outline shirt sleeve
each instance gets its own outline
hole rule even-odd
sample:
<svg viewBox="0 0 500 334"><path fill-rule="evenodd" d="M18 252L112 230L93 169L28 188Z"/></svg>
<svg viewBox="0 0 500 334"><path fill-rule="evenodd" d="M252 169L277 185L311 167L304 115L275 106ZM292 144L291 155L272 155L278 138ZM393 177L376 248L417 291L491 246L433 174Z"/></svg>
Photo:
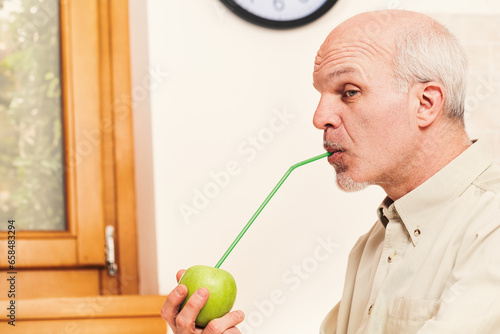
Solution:
<svg viewBox="0 0 500 334"><path fill-rule="evenodd" d="M340 300L336 305L327 315L323 321L321 325L320 332L320 334L336 334L337 325L338 317L338 313L340 305Z"/></svg>
<svg viewBox="0 0 500 334"><path fill-rule="evenodd" d="M447 286L438 303L438 308L433 317L429 320L418 330L416 334L428 334L443 333L466 334L476 333L481 334L495 334L500 332L500 216L491 217L491 224L472 235L468 240L464 240L453 270L448 281Z"/></svg>

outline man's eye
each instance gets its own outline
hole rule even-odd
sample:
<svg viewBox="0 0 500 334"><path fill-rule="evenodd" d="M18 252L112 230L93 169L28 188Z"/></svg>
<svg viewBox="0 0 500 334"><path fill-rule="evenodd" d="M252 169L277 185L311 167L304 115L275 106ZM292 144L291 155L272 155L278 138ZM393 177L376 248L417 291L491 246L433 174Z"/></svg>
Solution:
<svg viewBox="0 0 500 334"><path fill-rule="evenodd" d="M346 97L353 97L360 92L356 90L349 90L345 92L344 95Z"/></svg>

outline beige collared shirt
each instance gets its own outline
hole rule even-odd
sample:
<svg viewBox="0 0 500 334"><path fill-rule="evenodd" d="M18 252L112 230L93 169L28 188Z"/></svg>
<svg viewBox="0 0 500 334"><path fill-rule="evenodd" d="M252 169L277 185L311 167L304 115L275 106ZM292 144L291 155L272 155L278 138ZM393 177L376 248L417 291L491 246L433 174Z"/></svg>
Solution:
<svg viewBox="0 0 500 334"><path fill-rule="evenodd" d="M342 300L328 314L321 327L321 334L404 334L408 333L429 334L487 334L500 333L500 167L493 164L478 141L437 173L417 188L395 202L386 197L377 212L379 219L367 234L360 238L350 253Z"/></svg>

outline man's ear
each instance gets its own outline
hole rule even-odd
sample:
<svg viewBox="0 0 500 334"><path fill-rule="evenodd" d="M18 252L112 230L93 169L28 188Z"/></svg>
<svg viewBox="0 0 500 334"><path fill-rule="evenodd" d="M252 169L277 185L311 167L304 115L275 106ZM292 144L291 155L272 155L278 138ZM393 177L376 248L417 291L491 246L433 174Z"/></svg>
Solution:
<svg viewBox="0 0 500 334"><path fill-rule="evenodd" d="M433 123L436 119L444 107L445 95L444 89L442 85L438 83L434 82L429 82L427 83L422 83L420 88L417 93L420 104L419 104L416 116L417 124L419 127L423 128L427 127Z"/></svg>

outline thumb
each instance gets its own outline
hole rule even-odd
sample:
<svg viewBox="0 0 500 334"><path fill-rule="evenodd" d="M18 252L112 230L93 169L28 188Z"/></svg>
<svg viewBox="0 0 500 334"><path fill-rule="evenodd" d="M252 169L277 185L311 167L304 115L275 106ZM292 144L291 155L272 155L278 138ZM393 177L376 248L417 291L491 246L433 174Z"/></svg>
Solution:
<svg viewBox="0 0 500 334"><path fill-rule="evenodd" d="M184 269L182 269L178 271L176 275L177 282L179 282L182 276L185 272L186 270Z"/></svg>

